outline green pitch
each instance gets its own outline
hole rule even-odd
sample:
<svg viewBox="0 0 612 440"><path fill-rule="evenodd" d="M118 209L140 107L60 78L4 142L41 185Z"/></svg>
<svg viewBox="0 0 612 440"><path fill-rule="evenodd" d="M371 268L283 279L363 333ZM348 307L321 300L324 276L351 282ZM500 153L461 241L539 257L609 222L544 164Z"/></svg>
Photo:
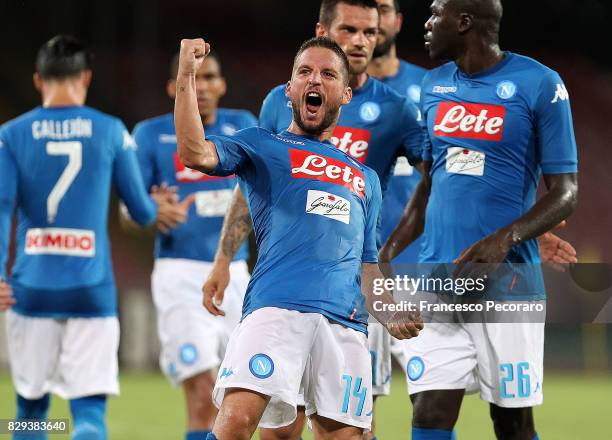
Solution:
<svg viewBox="0 0 612 440"><path fill-rule="evenodd" d="M545 380L545 404L536 409L536 425L542 440L607 440L611 438L610 424L612 415L612 377L558 374L548 373ZM122 395L109 401L108 423L111 440L182 440L184 432L184 404L180 390L171 388L162 376L155 374L124 373L121 378ZM405 379L398 373L393 379L391 396L379 400L377 407L377 424L378 438L382 440L408 440L411 414L409 401L405 391ZM458 438L462 440L494 439L488 415L488 406L473 395L465 399L457 428ZM14 392L8 376L0 375L0 419L14 417ZM56 397L53 401L50 417L55 418L69 417L67 403ZM61 440L69 437L61 435L54 435L49 438ZM311 433L304 433L304 439L312 439ZM9 436L0 434L0 440Z"/></svg>

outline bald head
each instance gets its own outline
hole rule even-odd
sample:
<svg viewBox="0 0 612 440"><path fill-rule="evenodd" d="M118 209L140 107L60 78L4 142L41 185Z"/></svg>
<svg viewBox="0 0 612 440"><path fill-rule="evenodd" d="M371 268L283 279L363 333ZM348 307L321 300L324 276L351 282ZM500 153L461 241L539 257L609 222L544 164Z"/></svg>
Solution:
<svg viewBox="0 0 612 440"><path fill-rule="evenodd" d="M474 27L480 34L487 35L497 41L503 12L503 8L500 0L448 0L445 6L458 14L468 14L473 17Z"/></svg>

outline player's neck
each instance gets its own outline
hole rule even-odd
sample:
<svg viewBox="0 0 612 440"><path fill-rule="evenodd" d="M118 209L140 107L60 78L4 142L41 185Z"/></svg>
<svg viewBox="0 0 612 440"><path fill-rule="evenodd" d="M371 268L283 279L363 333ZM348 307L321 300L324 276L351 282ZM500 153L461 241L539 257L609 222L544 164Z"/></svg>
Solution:
<svg viewBox="0 0 612 440"><path fill-rule="evenodd" d="M382 78L391 77L397 75L400 67L400 61L396 53L396 46L392 45L388 53L382 56L372 59L368 67L367 73L376 78Z"/></svg>
<svg viewBox="0 0 612 440"><path fill-rule="evenodd" d="M480 44L475 44L470 47L466 48L465 52L455 61L460 70L469 75L477 74L494 66L504 58L504 52L502 51L497 43L488 43L483 42Z"/></svg>
<svg viewBox="0 0 612 440"><path fill-rule="evenodd" d="M349 78L349 85L353 90L357 90L364 86L368 79L368 74L365 72L358 74L351 74Z"/></svg>
<svg viewBox="0 0 612 440"><path fill-rule="evenodd" d="M68 85L47 85L42 91L42 99L43 107L56 107L79 106L85 105L86 97L86 91L79 88Z"/></svg>
<svg viewBox="0 0 612 440"><path fill-rule="evenodd" d="M318 135L314 135L306 132L300 128L298 124L293 120L287 130L287 132L291 133L295 135L318 139L320 141L329 140L331 137L336 124L333 124Z"/></svg>

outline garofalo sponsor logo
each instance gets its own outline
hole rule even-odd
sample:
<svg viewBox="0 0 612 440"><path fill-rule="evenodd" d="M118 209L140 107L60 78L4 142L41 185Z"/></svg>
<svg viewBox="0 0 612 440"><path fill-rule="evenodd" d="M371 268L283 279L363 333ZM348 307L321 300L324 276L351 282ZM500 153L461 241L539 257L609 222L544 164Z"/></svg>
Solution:
<svg viewBox="0 0 612 440"><path fill-rule="evenodd" d="M350 201L347 200L339 196L327 192L314 190L309 190L307 196L306 213L319 215L348 224L350 220Z"/></svg>

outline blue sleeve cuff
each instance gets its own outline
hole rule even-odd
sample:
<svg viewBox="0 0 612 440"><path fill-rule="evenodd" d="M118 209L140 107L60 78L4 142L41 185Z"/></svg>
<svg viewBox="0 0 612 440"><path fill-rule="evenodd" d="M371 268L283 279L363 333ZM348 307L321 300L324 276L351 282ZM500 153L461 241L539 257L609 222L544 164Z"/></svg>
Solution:
<svg viewBox="0 0 612 440"><path fill-rule="evenodd" d="M541 164L542 173L548 175L561 174L572 174L578 172L577 163L551 163L549 164Z"/></svg>

